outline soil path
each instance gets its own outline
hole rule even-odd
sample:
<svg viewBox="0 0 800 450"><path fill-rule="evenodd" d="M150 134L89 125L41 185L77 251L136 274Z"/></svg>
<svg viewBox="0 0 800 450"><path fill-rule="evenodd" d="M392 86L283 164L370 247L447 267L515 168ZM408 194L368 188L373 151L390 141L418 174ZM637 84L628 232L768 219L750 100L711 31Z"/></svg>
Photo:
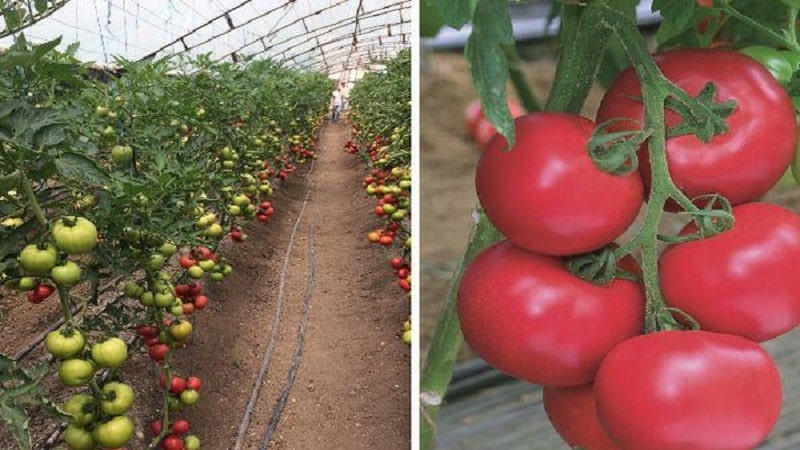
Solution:
<svg viewBox="0 0 800 450"><path fill-rule="evenodd" d="M410 308L383 256L365 240L365 234L378 226L368 213L371 209L359 183L365 171L361 161L342 151L342 145L349 137L349 126L328 124L322 130L319 157L311 171L293 176L279 190L274 202L278 211L266 228L250 231L251 239L231 250L235 273L211 291L220 312L198 316L197 335L182 360L183 371L209 379L203 389L201 402L187 413L193 429L202 436L204 449L234 449L238 437L242 449L262 448L296 450L328 448L405 450L410 447L409 393L410 352L396 334ZM271 347L271 354L256 398L251 396L264 359ZM249 400L252 404L252 414L240 431ZM307 320L302 343L298 345L304 316ZM283 290L280 277L285 264L286 269ZM279 321L270 346L276 316ZM282 396L286 407L279 408ZM288 375L296 370L293 381Z"/></svg>

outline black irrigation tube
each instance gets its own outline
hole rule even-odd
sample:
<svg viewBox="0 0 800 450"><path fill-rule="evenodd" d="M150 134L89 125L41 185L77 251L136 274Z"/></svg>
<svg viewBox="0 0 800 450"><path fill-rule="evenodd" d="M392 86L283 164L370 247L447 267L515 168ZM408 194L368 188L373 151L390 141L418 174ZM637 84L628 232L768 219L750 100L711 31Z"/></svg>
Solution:
<svg viewBox="0 0 800 450"><path fill-rule="evenodd" d="M296 346L286 381L281 391L280 396L273 409L273 413L259 444L259 450L266 450L280 419L290 392L293 386L300 363L304 346L311 302L315 286L316 262L315 242L316 222L318 215L318 203L314 203L314 212L311 219L308 244L308 275L306 291L304 299ZM314 183L310 180L310 176L314 166L309 173L309 193L314 189Z"/></svg>
<svg viewBox="0 0 800 450"><path fill-rule="evenodd" d="M302 205L294 224L287 248L285 254L283 266L281 271L278 294L275 314L272 325L269 342L258 374L251 389L251 393L239 428L234 448L234 450L241 450L244 439L250 424L251 417L272 358L276 344L278 331L280 324L283 299L291 255L298 229L303 217L311 196L312 190L311 184L309 186ZM310 180L311 175L314 171L316 160L312 160L311 168L305 177Z"/></svg>

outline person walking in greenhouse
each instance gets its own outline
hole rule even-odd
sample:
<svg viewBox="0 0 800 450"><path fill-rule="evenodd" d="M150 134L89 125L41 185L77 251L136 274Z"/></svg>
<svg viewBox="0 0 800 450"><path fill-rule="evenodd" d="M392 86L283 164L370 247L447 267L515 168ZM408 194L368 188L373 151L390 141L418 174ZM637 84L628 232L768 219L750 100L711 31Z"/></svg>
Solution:
<svg viewBox="0 0 800 450"><path fill-rule="evenodd" d="M340 90L339 88L342 98L342 106L341 111L345 111L347 108L349 100L349 88L346 83L347 82L343 82L341 83L340 84Z"/></svg>
<svg viewBox="0 0 800 450"><path fill-rule="evenodd" d="M332 123L338 123L339 116L341 112L342 107L343 97L340 89L338 87L332 94Z"/></svg>

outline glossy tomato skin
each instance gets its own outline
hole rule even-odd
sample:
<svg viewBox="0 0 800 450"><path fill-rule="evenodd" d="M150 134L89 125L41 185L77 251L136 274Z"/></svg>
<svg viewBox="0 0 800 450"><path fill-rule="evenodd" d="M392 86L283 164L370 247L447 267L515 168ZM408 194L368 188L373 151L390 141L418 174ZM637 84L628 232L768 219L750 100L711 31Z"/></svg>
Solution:
<svg viewBox="0 0 800 450"><path fill-rule="evenodd" d="M732 229L710 238L670 246L662 253L659 263L661 287L667 303L688 313L706 330L740 335L759 342L771 339L792 329L800 323L800 287L797 283L797 269L800 265L800 217L779 206L766 203L749 203L732 208L735 222ZM696 228L693 223L684 228L683 233L695 232Z"/></svg>
<svg viewBox="0 0 800 450"><path fill-rule="evenodd" d="M764 440L778 419L782 397L781 383L777 367L771 357L757 344L739 336L702 331L664 331L636 337L620 344L603 361L596 378L594 392L600 422L611 438L626 450L751 450Z"/></svg>
<svg viewBox="0 0 800 450"><path fill-rule="evenodd" d="M535 113L516 118L516 145L505 152L506 140L498 135L492 140L478 162L476 176L476 188L481 203L491 221L504 235L518 246L537 253L559 256L589 252L602 247L623 233L634 220L643 200L643 187L641 177L636 173L620 176L611 175L596 168L586 150L587 143L595 128L592 122L579 116L560 113Z"/></svg>
<svg viewBox="0 0 800 450"><path fill-rule="evenodd" d="M457 306L461 329L467 342L485 361L501 371L530 382L547 386L573 386L590 382L603 358L617 344L640 333L644 300L643 291L638 283L617 279L604 288L579 279L567 271L561 259L523 251L506 240L484 250L468 267L459 287Z"/></svg>
<svg viewBox="0 0 800 450"><path fill-rule="evenodd" d="M593 393L593 384L580 385L582 386L564 387L546 387L543 391L543 400L545 409L551 423L560 436L572 447L579 447L589 450L622 450L610 438L603 429L598 418Z"/></svg>
<svg viewBox="0 0 800 450"><path fill-rule="evenodd" d="M693 96L697 95L707 82L713 82L717 88L716 101L736 100L736 110L727 119L729 130L704 143L693 134L668 138L666 150L670 172L676 185L691 198L704 194L720 193L735 205L753 200L761 196L777 182L788 166L793 156L797 138L793 105L786 92L767 70L756 61L738 52L722 49L683 49L660 53L654 56L659 67L666 77ZM618 121L609 130L638 129L643 121L643 104L635 98L641 97L640 83L632 69L628 68L620 74L606 93L597 115L597 124L616 118L630 118L634 121ZM640 154L640 170L648 186L650 173L649 158L644 145ZM666 110L667 126L672 127L680 123L680 117L671 110Z"/></svg>

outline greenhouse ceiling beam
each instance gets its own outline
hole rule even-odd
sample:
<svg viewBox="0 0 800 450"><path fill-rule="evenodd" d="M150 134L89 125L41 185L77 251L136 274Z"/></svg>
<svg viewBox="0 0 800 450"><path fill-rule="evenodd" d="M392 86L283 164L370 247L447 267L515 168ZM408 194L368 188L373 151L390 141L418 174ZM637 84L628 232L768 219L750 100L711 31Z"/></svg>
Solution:
<svg viewBox="0 0 800 450"><path fill-rule="evenodd" d="M353 24L355 19L351 17L318 27L310 30L304 20L309 16L305 16L273 30L272 35L276 35L280 32L298 23L302 23L306 32L305 34L297 34L280 41L266 45L264 39L271 36L263 35L256 39L245 44L231 52L220 56L217 61L223 60L228 57L233 53L239 53L260 41L264 50L254 55L259 55L265 52L272 50L276 47L301 38L308 38L304 41L291 46L301 45L310 41L317 37L321 37L333 31L347 27ZM403 9L407 9L410 0L402 0L365 13L360 17L363 19L379 17L396 12L402 12ZM351 0L344 0L331 6L338 6L339 4L348 2ZM315 34L323 29L324 33Z"/></svg>
<svg viewBox="0 0 800 450"><path fill-rule="evenodd" d="M2 8L2 15L5 25L4 29L0 30L0 38L9 36L31 26L49 16L67 4L71 0L52 1L48 7L41 11L36 10L33 0L24 1L13 1ZM13 17L20 22L15 25L9 26L8 21L9 17ZM28 12L20 17L19 9L24 9Z"/></svg>
<svg viewBox="0 0 800 450"><path fill-rule="evenodd" d="M362 36L382 30L386 24L382 24L362 29ZM287 49L282 52L277 54L274 59L278 60L278 62L283 62L289 58L287 52L291 49ZM349 35L343 35L324 42L323 45L329 45L349 38ZM316 46L295 54L291 56L297 57L315 51L317 47ZM390 25L394 26L408 24L408 20L403 22L397 22Z"/></svg>
<svg viewBox="0 0 800 450"><path fill-rule="evenodd" d="M360 13L363 12L363 0L359 0L358 6L356 10L355 22L354 29L352 35L351 49L351 53L355 51L357 47L358 43L359 23Z"/></svg>
<svg viewBox="0 0 800 450"><path fill-rule="evenodd" d="M379 45L372 45L366 48L357 49L356 52L352 52L351 47L348 45L337 47L328 51L326 54L327 59L331 59L335 57L344 56L351 53L356 54L365 50L379 52L384 49L394 48L407 45L404 32L404 34L396 35L390 37L384 36L377 36L361 40L359 44L366 44L373 43L377 41ZM387 41L387 39L401 39L399 42L395 41ZM315 63L319 63L319 61L315 61Z"/></svg>
<svg viewBox="0 0 800 450"><path fill-rule="evenodd" d="M252 23L257 20L264 18L286 7L293 6L296 0L288 0L281 5L268 10L251 18L237 26L230 27L226 30L210 37L198 43L190 45L182 50L174 54L180 54L197 48ZM232 10L229 10L216 17L211 19L205 24L185 34L182 38L190 36L195 32L204 26L208 25L221 18L225 19L225 15ZM179 39L161 47L142 59L152 59L160 52L181 40ZM230 25L233 25L231 20Z"/></svg>
<svg viewBox="0 0 800 450"><path fill-rule="evenodd" d="M219 19L224 19L225 16L243 7L248 4L253 2L253 0L245 0L239 4L210 19L206 22L192 29L170 42L164 45L142 59L154 58L158 53L180 42L185 38L211 25Z"/></svg>
<svg viewBox="0 0 800 450"><path fill-rule="evenodd" d="M328 72L332 69L337 68L337 66L341 65L343 69L355 68L359 66L362 58L367 57L370 61L375 60L379 60L389 58L396 54L405 47L399 45L391 47L392 52L386 52L382 55L378 54L382 52L373 52L373 49L367 49L348 55L342 54L339 58L334 60L331 64L327 64L323 66L319 67L312 63L312 69ZM348 56L355 58L357 61L347 60Z"/></svg>

